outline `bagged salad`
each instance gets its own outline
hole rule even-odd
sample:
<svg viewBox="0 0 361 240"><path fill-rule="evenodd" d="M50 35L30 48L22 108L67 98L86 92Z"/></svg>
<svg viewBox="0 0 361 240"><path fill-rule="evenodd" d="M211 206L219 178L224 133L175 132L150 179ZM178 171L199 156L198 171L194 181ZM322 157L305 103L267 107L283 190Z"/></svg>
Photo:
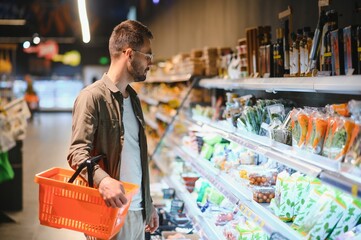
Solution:
<svg viewBox="0 0 361 240"><path fill-rule="evenodd" d="M305 110L301 109L293 109L291 113L291 117L292 135L292 146L299 148L304 148L305 143L306 141L306 137L308 129L309 119L309 115Z"/></svg>
<svg viewBox="0 0 361 240"><path fill-rule="evenodd" d="M306 149L310 152L317 154L321 154L324 141L327 129L327 116L317 111L313 111L310 115L309 117L308 130L306 137Z"/></svg>
<svg viewBox="0 0 361 240"><path fill-rule="evenodd" d="M334 239L340 235L350 230L357 224L361 217L361 201L346 194L342 194L340 197L342 198L346 205L346 211L344 211L342 216L340 220L338 222L336 226L329 238Z"/></svg>
<svg viewBox="0 0 361 240"><path fill-rule="evenodd" d="M332 232L336 224L341 218L343 214L346 209L346 204L341 196L341 192L331 189L325 192L318 200L315 205L314 209L307 215L297 231L307 239L326 239Z"/></svg>
<svg viewBox="0 0 361 240"><path fill-rule="evenodd" d="M341 117L330 117L328 120L328 125L324 144L323 148L322 155L334 160L341 161L343 160L349 147L353 129L354 129L355 125L354 121L352 119Z"/></svg>

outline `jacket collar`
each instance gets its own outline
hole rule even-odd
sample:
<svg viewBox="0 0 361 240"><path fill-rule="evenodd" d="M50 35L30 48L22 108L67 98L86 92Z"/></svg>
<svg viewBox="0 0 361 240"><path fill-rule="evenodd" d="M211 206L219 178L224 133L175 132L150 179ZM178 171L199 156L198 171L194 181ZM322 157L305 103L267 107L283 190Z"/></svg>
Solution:
<svg viewBox="0 0 361 240"><path fill-rule="evenodd" d="M110 91L114 93L119 92L121 91L118 88L111 80L107 75L108 74L104 73L102 79L102 80L106 86Z"/></svg>
<svg viewBox="0 0 361 240"><path fill-rule="evenodd" d="M120 90L118 88L111 80L107 75L108 74L104 73L102 79L101 79L104 83L107 88L113 93L120 93ZM137 96L137 94L135 90L129 85L126 88L127 91L132 99L136 98Z"/></svg>

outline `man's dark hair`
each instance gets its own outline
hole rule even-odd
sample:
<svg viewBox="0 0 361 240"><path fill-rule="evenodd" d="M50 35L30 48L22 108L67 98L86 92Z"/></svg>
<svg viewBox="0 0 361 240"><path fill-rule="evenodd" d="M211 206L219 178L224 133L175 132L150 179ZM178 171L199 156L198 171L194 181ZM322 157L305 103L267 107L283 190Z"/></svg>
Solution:
<svg viewBox="0 0 361 240"><path fill-rule="evenodd" d="M127 20L122 22L114 28L109 40L109 51L111 58L117 58L121 54L124 49L129 48L133 49L138 50L143 46L145 39L153 39L152 33L146 26L141 23L137 21L131 20Z"/></svg>

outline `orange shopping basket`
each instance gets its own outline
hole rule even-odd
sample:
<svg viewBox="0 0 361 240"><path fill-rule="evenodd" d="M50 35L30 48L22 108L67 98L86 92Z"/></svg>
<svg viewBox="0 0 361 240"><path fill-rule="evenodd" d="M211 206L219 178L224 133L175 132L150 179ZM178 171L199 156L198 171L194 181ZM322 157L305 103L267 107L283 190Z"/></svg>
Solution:
<svg viewBox="0 0 361 240"><path fill-rule="evenodd" d="M82 163L76 171L59 168L53 168L35 175L35 182L39 184L39 216L40 224L57 228L64 228L82 232L88 235L103 239L110 239L120 230L124 223L132 198L140 188L137 185L125 182L122 182L126 192L127 204L121 208L115 208L107 207L105 203L97 189L89 187L93 185L92 177L88 178L88 183L82 178L78 176L83 167L87 167L88 172L92 172L95 162L99 161L103 156L99 155ZM88 174L90 177L93 174Z"/></svg>

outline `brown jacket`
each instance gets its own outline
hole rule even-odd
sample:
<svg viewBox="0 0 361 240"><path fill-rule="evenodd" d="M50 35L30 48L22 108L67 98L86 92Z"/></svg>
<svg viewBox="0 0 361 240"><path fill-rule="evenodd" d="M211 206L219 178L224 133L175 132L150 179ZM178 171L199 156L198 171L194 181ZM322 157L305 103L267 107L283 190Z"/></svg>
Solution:
<svg viewBox="0 0 361 240"><path fill-rule="evenodd" d="M124 140L124 126L122 122L123 102L123 98L119 90L113 82L104 74L101 80L95 82L81 91L74 104L73 112L72 133L70 148L69 153L67 158L70 166L75 170L84 161L92 156L102 154L106 155L106 159L102 160L95 166L93 175L94 183L97 186L104 177L109 176L116 179L120 179L121 152ZM145 127L143 115L139 99L135 91L128 85L127 90L129 94L134 112L139 122L139 139L141 159L142 175L142 194L143 200L142 204L143 210L143 216L147 223L150 221L152 206L149 187L149 172L148 165L147 144L144 129ZM86 169L80 174L86 179L88 178Z"/></svg>

